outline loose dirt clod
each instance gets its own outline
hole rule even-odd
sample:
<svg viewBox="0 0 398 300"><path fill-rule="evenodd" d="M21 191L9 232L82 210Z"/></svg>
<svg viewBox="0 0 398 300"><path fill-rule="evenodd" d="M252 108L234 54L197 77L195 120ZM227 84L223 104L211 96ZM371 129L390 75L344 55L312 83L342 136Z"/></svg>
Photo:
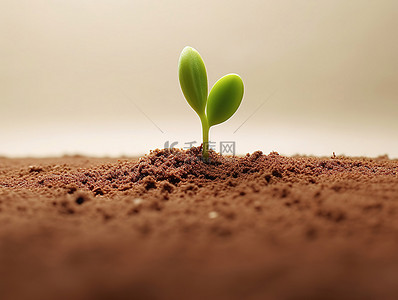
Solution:
<svg viewBox="0 0 398 300"><path fill-rule="evenodd" d="M139 159L96 159L81 157L68 157L48 159L14 159L0 158L0 299L280 299L393 299L398 293L397 277L398 269L398 161L382 157L371 159L334 156L330 158L300 157L286 157L274 152L266 155L259 151L242 157L223 157L211 151L209 164L202 161L200 147L187 150L156 150Z"/></svg>

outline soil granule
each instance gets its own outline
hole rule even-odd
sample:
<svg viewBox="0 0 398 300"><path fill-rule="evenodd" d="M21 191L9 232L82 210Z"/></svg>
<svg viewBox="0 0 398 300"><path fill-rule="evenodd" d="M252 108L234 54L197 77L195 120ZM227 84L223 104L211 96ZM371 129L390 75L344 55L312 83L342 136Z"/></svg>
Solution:
<svg viewBox="0 0 398 300"><path fill-rule="evenodd" d="M224 157L212 152L209 163L201 162L199 147L188 150L156 150L138 159L103 159L74 156L40 159L16 159L0 158L0 299L301 299L398 299L398 161L382 157L373 159L340 157L325 158L305 157L284 157L275 152L265 155L258 151L244 157Z"/></svg>

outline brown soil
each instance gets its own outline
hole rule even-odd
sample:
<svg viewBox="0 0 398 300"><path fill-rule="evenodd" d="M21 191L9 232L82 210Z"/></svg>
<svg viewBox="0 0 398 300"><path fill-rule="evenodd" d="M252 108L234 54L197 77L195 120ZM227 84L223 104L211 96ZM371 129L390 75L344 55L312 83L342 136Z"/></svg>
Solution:
<svg viewBox="0 0 398 300"><path fill-rule="evenodd" d="M194 148L186 152L157 150L139 159L94 159L82 157L68 157L49 159L0 159L0 299L276 299L395 299L398 294L398 161L382 157L376 159L337 157L330 158L286 157L273 153L266 155L258 152L239 158L221 157L212 152L210 164L203 163L199 158L199 149Z"/></svg>

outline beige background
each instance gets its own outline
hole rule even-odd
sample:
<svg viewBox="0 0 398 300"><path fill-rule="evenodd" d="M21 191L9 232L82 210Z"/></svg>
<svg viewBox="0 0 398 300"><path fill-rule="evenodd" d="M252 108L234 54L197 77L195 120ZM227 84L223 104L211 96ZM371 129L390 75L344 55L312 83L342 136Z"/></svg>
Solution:
<svg viewBox="0 0 398 300"><path fill-rule="evenodd" d="M211 141L235 140L240 154L257 150L268 152L273 150L290 155L297 153L323 155L339 154L398 157L398 1L347 0L253 1L216 0L184 1L88 1L80 0L36 1L1 0L0 8L0 154L10 156L75 154L104 155L140 155L163 145L166 140L184 142L202 139L199 119L185 101L180 90L177 77L177 61L182 47L189 45L197 48L206 63L210 86L222 75L232 72L239 73L245 82L246 92L241 107L230 121L211 129ZM146 114L164 133L157 129L142 112ZM233 132L251 115L238 132Z"/></svg>

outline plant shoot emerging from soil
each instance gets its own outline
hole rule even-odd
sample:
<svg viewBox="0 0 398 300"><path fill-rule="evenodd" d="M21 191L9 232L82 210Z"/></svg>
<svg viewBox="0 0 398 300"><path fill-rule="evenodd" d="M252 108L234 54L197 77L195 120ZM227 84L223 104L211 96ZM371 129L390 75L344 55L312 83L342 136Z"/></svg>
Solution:
<svg viewBox="0 0 398 300"><path fill-rule="evenodd" d="M209 153L209 133L210 127L224 122L230 118L237 110L243 98L244 88L243 82L239 75L235 74L229 74L224 76L217 81L212 88L208 95L208 86L207 75L205 65L199 53L194 48L187 46L183 50L180 56L178 68L179 78L182 91L188 103L195 111L198 115L201 121L203 134L202 155L204 161L208 161Z"/></svg>

